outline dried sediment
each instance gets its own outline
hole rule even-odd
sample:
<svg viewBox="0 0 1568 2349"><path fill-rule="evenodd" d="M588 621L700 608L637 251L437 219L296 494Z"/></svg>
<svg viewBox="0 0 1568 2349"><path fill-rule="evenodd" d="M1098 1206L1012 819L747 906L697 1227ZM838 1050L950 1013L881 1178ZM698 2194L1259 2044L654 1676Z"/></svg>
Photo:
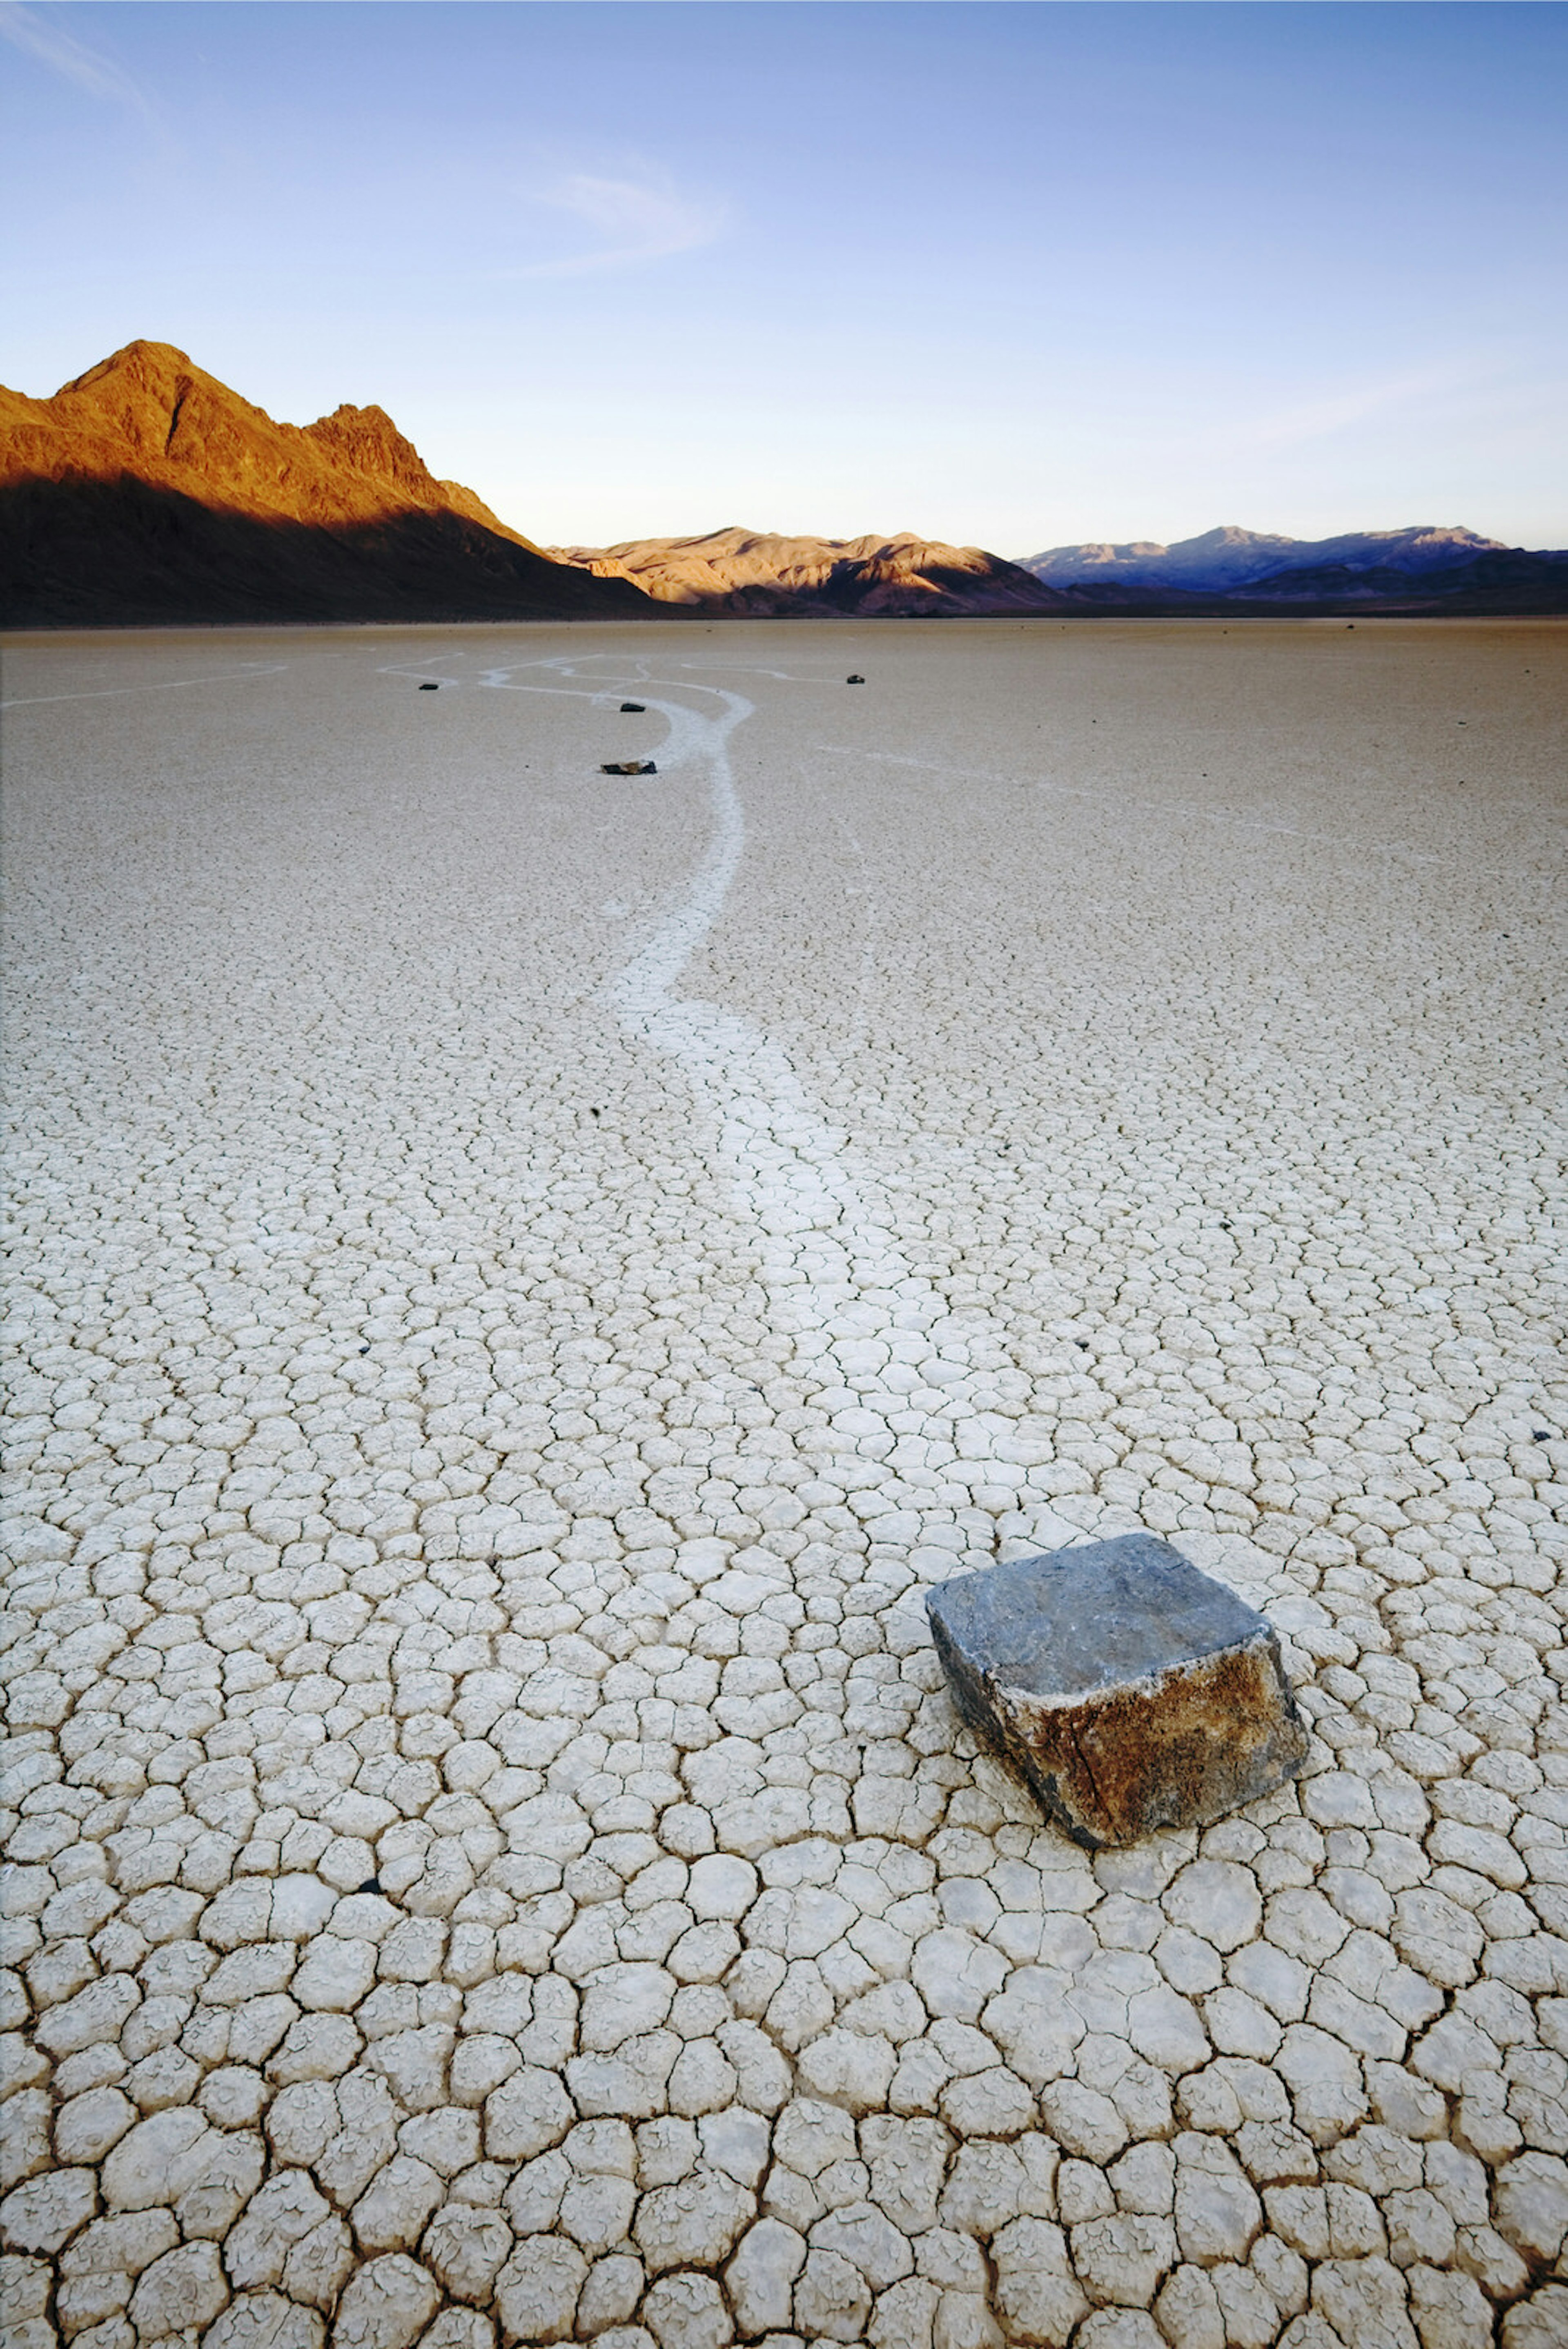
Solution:
<svg viewBox="0 0 1568 2349"><path fill-rule="evenodd" d="M1271 2344L1294 2349L1561 2340L1568 2231L1567 1413L1548 1226L1565 1200L1551 882L1565 658L1560 633L1505 626L861 630L799 621L705 637L564 629L122 638L5 648L12 1247L6 1433L5 2322L21 2345L478 2349L606 2337L623 2349L723 2344ZM1052 1827L956 1718L924 1620L924 1589L995 1560L1147 1526L1271 1618L1313 1735L1303 1777L1219 1823L1091 1854ZM587 784L621 695L645 699L657 781Z"/></svg>

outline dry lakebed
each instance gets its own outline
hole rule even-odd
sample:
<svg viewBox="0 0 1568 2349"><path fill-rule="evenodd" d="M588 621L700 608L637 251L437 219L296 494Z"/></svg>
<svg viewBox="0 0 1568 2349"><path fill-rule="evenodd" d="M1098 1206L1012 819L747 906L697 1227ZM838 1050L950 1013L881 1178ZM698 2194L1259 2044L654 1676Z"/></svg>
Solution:
<svg viewBox="0 0 1568 2349"><path fill-rule="evenodd" d="M1561 847L1568 625L1548 622L1146 621L165 632L13 640L4 657L10 1203L6 1449L4 2315L8 2349L487 2349L595 2340L602 2349L1561 2349L1568 2340L1568 1770ZM1268 1615L1311 1737L1302 1776L1212 1825L1094 1853L1067 1839L961 1725L932 1646L923 1593L955 1574L1142 1528Z"/></svg>

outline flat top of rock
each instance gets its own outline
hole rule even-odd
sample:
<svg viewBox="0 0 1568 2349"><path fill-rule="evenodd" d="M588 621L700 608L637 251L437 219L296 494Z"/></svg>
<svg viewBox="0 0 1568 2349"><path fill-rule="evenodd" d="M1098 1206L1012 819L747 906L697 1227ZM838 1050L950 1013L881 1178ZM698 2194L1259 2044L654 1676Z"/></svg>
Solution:
<svg viewBox="0 0 1568 2349"><path fill-rule="evenodd" d="M942 1582L929 1593L927 1609L971 1665L1028 1694L1068 1696L1157 1675L1184 1662L1249 1640L1269 1631L1267 1619L1167 1544L1151 1536L1137 1534L1035 1557Z"/></svg>

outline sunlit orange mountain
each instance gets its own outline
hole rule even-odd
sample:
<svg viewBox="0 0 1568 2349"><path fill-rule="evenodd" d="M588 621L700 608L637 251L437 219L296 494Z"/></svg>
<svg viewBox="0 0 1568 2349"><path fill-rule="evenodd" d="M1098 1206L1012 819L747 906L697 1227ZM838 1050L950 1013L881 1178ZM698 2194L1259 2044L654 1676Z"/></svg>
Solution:
<svg viewBox="0 0 1568 2349"><path fill-rule="evenodd" d="M498 520L469 489L436 479L381 409L345 407L305 428L277 422L166 344L136 341L42 401L0 388L0 616L7 626L280 620L411 620L656 616L647 597L626 579L598 579L547 554Z"/></svg>
<svg viewBox="0 0 1568 2349"><path fill-rule="evenodd" d="M843 541L814 537L789 537L732 527L701 535L629 542L602 549L569 547L548 550L560 560L583 566L599 577L628 582L666 605L767 616L944 616L1042 613L1072 608L1070 599L1015 564L981 549L927 542L909 533Z"/></svg>

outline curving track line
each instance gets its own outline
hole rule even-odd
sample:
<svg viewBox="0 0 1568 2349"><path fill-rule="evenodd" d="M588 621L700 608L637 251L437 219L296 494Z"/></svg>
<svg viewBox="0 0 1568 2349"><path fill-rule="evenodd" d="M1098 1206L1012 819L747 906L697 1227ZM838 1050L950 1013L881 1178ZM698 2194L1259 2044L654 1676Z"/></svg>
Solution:
<svg viewBox="0 0 1568 2349"><path fill-rule="evenodd" d="M738 1208L753 1233L774 1327L791 1338L842 1452L880 1465L915 1547L923 1539L922 1513L971 1506L977 1491L1019 1493L1024 1469L1006 1456L1012 1425L976 1402L975 1351L988 1351L999 1334L968 1312L961 1330L940 1290L909 1265L871 1184L850 1166L846 1137L826 1122L778 1044L724 1007L674 991L689 959L719 918L742 855L746 826L729 758L730 737L755 710L739 693L682 682L671 688L719 702L711 716L653 695L659 681L642 674L628 680L670 728L658 753L660 774L691 765L705 770L713 826L706 850L681 895L605 992L627 1032L677 1063L712 1123ZM624 686L517 683L517 668L493 668L476 681L498 688L612 699ZM1082 1528L1033 1502L1031 1538L1060 1543L1085 1537ZM584 664L574 655L535 664L563 677L582 677Z"/></svg>

